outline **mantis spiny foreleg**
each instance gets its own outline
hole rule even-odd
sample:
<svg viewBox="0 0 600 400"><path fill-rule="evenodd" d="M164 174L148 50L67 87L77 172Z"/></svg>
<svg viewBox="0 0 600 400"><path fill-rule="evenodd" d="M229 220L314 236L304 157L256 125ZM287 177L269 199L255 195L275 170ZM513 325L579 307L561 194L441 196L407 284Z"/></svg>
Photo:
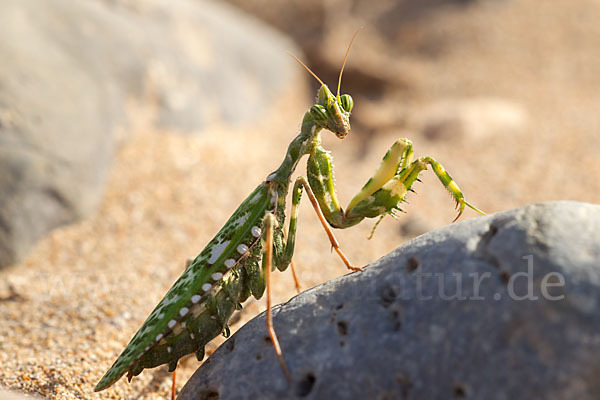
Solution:
<svg viewBox="0 0 600 400"><path fill-rule="evenodd" d="M291 261L295 246L295 239L299 209L298 207L302 196L303 189L305 189L312 205L326 233L333 248L340 257L348 269L355 271L361 271L361 268L353 267L350 262L341 249L339 243L327 222L326 218L323 213L319 203L308 182L304 177L300 176L296 179L292 192L292 206L290 216L290 222L288 230L288 235L284 256L279 265L286 267Z"/></svg>
<svg viewBox="0 0 600 400"><path fill-rule="evenodd" d="M413 160L413 155L412 142L404 137L396 141L385 154L378 168L373 175L354 198L350 202L345 212L348 213L358 204L363 200L377 191L401 171L405 169Z"/></svg>
<svg viewBox="0 0 600 400"><path fill-rule="evenodd" d="M399 210L398 205L403 200L405 195L411 188L414 182L418 179L418 175L430 165L438 178L454 199L458 209L458 214L454 221L460 217L464 210L465 205L480 213L485 214L483 212L465 201L464 197L460 189L456 183L446 171L442 165L432 158L427 157L420 157L398 173L372 194L357 203L355 207L346 211L346 215L351 219L355 216L370 217L375 217L387 214L392 214L397 210Z"/></svg>
<svg viewBox="0 0 600 400"><path fill-rule="evenodd" d="M399 206L421 171L425 170L429 164L438 178L454 199L459 209L458 219L466 206L482 214L483 212L466 202L460 189L441 164L430 157L421 157L413 161L412 143L407 139L403 138L397 140L388 151L374 174L352 200L345 212L339 205L334 183L332 156L320 146L320 140L315 140L315 145L310 155L307 166L309 183L315 194L319 205L325 218L332 226L342 229L350 227L357 224L365 218L373 218L395 213L400 210Z"/></svg>

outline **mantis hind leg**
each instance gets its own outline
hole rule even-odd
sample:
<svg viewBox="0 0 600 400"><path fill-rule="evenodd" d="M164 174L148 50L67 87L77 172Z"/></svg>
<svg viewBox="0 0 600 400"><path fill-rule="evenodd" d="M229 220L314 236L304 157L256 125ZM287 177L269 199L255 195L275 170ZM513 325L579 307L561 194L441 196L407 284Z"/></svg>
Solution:
<svg viewBox="0 0 600 400"><path fill-rule="evenodd" d="M266 286L266 301L267 305L266 316L266 327L277 357L283 371L289 381L291 381L291 376L288 368L282 353L281 347L274 328L272 316L271 291L271 275L273 267L273 255L274 251L273 246L273 233L278 221L272 213L268 213L264 219L264 224L265 230L263 239L264 241L264 258L263 269L265 274Z"/></svg>

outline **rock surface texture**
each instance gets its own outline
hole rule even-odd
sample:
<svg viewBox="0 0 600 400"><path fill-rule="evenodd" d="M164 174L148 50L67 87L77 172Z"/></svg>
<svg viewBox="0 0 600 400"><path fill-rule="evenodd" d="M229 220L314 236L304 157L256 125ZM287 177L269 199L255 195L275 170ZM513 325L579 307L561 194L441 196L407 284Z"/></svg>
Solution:
<svg viewBox="0 0 600 400"><path fill-rule="evenodd" d="M210 2L181 0L169 2L74 2L65 0L37 1L6 0L0 3L0 158L0 267L12 264L22 259L37 240L53 228L89 215L99 203L116 147L114 129L125 124L125 108L127 101L133 99L155 108L155 119L160 128L187 132L197 131L214 123L237 124L257 120L266 104L291 84L291 62L284 51L296 49L286 39L227 6Z"/></svg>
<svg viewBox="0 0 600 400"><path fill-rule="evenodd" d="M420 236L369 266L361 273L353 273L308 290L275 309L274 322L294 382L286 382L266 335L264 313L243 327L202 365L182 390L179 399L301 398L312 399L505 399L528 398L561 399L596 399L600 397L598 380L600 341L600 206L573 202L535 203L521 208L463 222Z"/></svg>

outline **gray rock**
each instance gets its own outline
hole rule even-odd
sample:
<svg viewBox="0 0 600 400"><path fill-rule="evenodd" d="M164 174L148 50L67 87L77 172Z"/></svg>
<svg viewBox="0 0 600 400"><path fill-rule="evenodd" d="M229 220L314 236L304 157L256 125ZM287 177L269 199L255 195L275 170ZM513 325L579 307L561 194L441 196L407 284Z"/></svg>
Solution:
<svg viewBox="0 0 600 400"><path fill-rule="evenodd" d="M304 75L286 52L300 53L297 46L281 34L256 21L235 8L219 2L203 0L111 0L109 9L110 18L122 21L125 26L119 32L119 37L104 50L107 57L114 57L114 46L121 47L115 73L134 88L139 89L158 105L158 124L163 127L188 132L193 132L215 123L240 124L255 121L264 117L265 111L284 89L294 85ZM118 40L125 40L125 46L117 45Z"/></svg>
<svg viewBox="0 0 600 400"><path fill-rule="evenodd" d="M166 3L155 1L124 2L5 0L0 3L0 167L0 267L17 262L25 256L34 243L55 227L71 222L90 214L99 203L116 146L113 131L125 122L125 101L131 97L158 105L157 120L163 128L184 131L197 131L216 122L238 124L264 117L264 109L292 83L294 75L300 76L297 68L292 69L286 50L298 51L285 39L226 6L204 1L177 0Z"/></svg>
<svg viewBox="0 0 600 400"><path fill-rule="evenodd" d="M85 60L85 54L79 58L73 42L80 40L79 47L85 50L85 41L76 30L87 25L82 22L74 25L76 16L86 20L89 28L95 26L96 19L87 20L89 14L78 12L79 6L71 4L72 8L64 2L43 2L7 0L0 3L0 83L0 266L13 263L22 258L36 241L51 229L90 213L98 203L114 146L112 131L119 112L111 105L114 100L119 100L114 86L94 73L88 69L98 60ZM50 3L60 6L55 10Z"/></svg>
<svg viewBox="0 0 600 400"><path fill-rule="evenodd" d="M416 238L368 267L363 273L353 273L308 290L275 309L274 321L293 379L291 384L287 383L266 337L263 314L244 326L203 364L182 390L179 399L305 398L310 399L518 399L596 399L600 397L598 374L600 368L600 206L573 202L552 202L536 204L452 225Z"/></svg>

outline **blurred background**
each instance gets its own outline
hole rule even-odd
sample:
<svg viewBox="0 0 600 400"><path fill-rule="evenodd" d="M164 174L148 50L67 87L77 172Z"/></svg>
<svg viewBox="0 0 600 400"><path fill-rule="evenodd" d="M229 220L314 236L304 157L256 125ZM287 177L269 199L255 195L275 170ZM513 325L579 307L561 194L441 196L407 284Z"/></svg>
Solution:
<svg viewBox="0 0 600 400"><path fill-rule="evenodd" d="M391 144L401 136L413 140L416 155L430 155L446 166L471 203L491 214L534 202L565 199L600 203L599 127L600 81L600 3L594 0L540 2L532 0L261 1L141 0L3 0L0 4L0 322L0 385L53 399L90 398L163 398L171 386L165 369L146 370L129 385L122 381L104 392L92 394L93 387L184 268L185 260L199 253L248 193L279 165L318 89L318 83L285 53L294 53L333 89L351 36L361 26L343 75L342 92L353 95L352 132L343 142L324 131L324 145L335 158L336 181L341 201L346 204L370 176ZM370 242L366 239L375 221L366 221L352 229L335 233L354 265L365 266L414 237L447 224L456 216L452 201L432 173L425 172L398 220L386 217ZM295 260L304 289L348 272L333 254L309 204L302 204ZM295 295L290 272L275 275L277 303ZM236 328L265 308L263 301L251 301L237 318ZM180 383L196 369L196 359L181 362ZM477 216L469 209L461 219Z"/></svg>

